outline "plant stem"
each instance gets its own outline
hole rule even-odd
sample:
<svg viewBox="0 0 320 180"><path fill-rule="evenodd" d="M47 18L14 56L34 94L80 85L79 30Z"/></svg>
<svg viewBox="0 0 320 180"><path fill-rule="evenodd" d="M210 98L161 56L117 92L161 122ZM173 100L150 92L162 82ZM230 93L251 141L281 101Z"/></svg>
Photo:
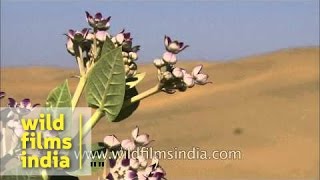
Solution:
<svg viewBox="0 0 320 180"><path fill-rule="evenodd" d="M139 94L135 96L130 99L126 100L123 105L123 107L126 107L134 103L150 96L159 92L160 92L161 89L159 84L157 84L157 85Z"/></svg>
<svg viewBox="0 0 320 180"><path fill-rule="evenodd" d="M6 129L3 124L5 123L1 122L2 131L3 135L2 144L3 145L2 148L3 146L2 152L0 157L3 157L6 153L7 148L6 147Z"/></svg>
<svg viewBox="0 0 320 180"><path fill-rule="evenodd" d="M83 76L81 76L79 82L72 98L72 112L77 105L81 95L85 86L87 80L87 76L85 75Z"/></svg>
<svg viewBox="0 0 320 180"><path fill-rule="evenodd" d="M79 53L78 51L79 55L77 56L76 57L78 64L81 77L82 75L83 77L86 73L86 72L83 56L82 49L79 45L78 49Z"/></svg>
<svg viewBox="0 0 320 180"><path fill-rule="evenodd" d="M96 60L97 56L97 40L96 35L97 31L98 30L94 29L94 33L93 44L93 58L95 62L97 59Z"/></svg>
<svg viewBox="0 0 320 180"><path fill-rule="evenodd" d="M97 109L93 115L91 117L85 124L83 127L82 135L81 133L82 138L84 138L87 134L96 124L104 115L105 114L101 111L103 110Z"/></svg>
<svg viewBox="0 0 320 180"><path fill-rule="evenodd" d="M41 172L42 179L44 180L48 180L49 178L46 170L44 168Z"/></svg>

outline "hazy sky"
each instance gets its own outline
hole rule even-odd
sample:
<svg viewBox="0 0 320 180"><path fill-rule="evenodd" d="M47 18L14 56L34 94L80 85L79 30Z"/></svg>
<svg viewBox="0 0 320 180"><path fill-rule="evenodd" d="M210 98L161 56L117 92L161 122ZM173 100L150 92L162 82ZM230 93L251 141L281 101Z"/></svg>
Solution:
<svg viewBox="0 0 320 180"><path fill-rule="evenodd" d="M163 53L163 36L166 34L183 41L191 46L180 55L180 59L224 60L276 50L280 48L319 45L319 0L303 1L204 1L199 2L193 1L159 1L155 2L139 1L124 1L118 2L110 1L18 1L1 0L1 66L15 65L55 65L72 67L75 63L74 59L65 50L65 38L62 34L71 28L80 29L86 26L85 15L86 10L93 13L100 10L104 15L111 15L111 33L115 34L123 28L131 32L134 38L134 44L140 44L142 48L139 54L141 62L150 62Z"/></svg>

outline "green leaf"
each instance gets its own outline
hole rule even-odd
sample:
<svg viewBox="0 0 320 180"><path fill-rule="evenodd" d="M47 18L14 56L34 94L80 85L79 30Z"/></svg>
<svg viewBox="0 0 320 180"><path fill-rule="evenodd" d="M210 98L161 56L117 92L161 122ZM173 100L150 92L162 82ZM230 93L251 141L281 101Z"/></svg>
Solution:
<svg viewBox="0 0 320 180"><path fill-rule="evenodd" d="M126 88L129 89L134 87L143 80L146 74L145 72L141 73L138 73L133 77L126 80Z"/></svg>
<svg viewBox="0 0 320 180"><path fill-rule="evenodd" d="M115 120L115 122L118 122L123 120L127 118L133 114L134 112L138 107L140 103L140 101L138 101L128 105L130 106L122 107L122 108L118 116ZM136 88L137 87L132 87L134 88L127 89L125 95L125 101L132 98L133 97L139 94Z"/></svg>
<svg viewBox="0 0 320 180"><path fill-rule="evenodd" d="M121 109L123 103L125 92L125 73L121 47L117 47L119 48L114 49L107 53L103 54L96 64L89 73L88 76L86 89L86 98L89 106L93 107L97 107L105 113L108 120L114 121L118 115Z"/></svg>
<svg viewBox="0 0 320 180"><path fill-rule="evenodd" d="M101 53L103 55L106 53L110 52L111 50L115 49L115 47L113 43L109 37L107 36L102 48Z"/></svg>
<svg viewBox="0 0 320 180"><path fill-rule="evenodd" d="M46 105L48 107L71 107L71 99L72 99L68 84L68 80L65 80L65 82L52 90L49 94L47 98Z"/></svg>

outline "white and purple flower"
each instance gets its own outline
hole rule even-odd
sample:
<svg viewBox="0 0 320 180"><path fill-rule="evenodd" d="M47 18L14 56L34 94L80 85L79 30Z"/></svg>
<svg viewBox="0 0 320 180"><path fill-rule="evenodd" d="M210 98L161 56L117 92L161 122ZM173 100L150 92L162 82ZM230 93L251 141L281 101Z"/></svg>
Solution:
<svg viewBox="0 0 320 180"><path fill-rule="evenodd" d="M88 24L92 27L97 30L108 30L110 27L110 22L111 16L110 16L106 18L104 18L100 12L96 13L93 17L89 12L86 11L86 17Z"/></svg>
<svg viewBox="0 0 320 180"><path fill-rule="evenodd" d="M72 29L69 30L67 34L64 34L68 37L68 41L69 39L74 43L79 43L85 40L86 40L86 38L89 32L89 29L87 28L85 28L80 31L76 31Z"/></svg>
<svg viewBox="0 0 320 180"><path fill-rule="evenodd" d="M5 92L2 92L1 90L0 95L0 99L4 98L5 96Z"/></svg>
<svg viewBox="0 0 320 180"><path fill-rule="evenodd" d="M11 109L12 110L11 112L16 114L20 115L20 116L29 114L32 110L33 111L36 107L37 106L41 104L36 104L32 105L31 100L27 98L22 100L20 103L16 102L15 99L11 98L8 98L9 102L8 105ZM8 116L10 116L9 114Z"/></svg>
<svg viewBox="0 0 320 180"><path fill-rule="evenodd" d="M203 67L203 65L199 65L195 67L194 67L191 74L194 79L196 84L203 85L207 84L208 82L209 84L208 80L209 76L206 74L201 73L201 71Z"/></svg>
<svg viewBox="0 0 320 180"><path fill-rule="evenodd" d="M177 54L182 51L188 47L189 47L188 45L184 45L184 43L182 42L180 42L176 40L172 41L170 37L166 36L164 38L164 42L166 50L169 52L174 53L172 54Z"/></svg>

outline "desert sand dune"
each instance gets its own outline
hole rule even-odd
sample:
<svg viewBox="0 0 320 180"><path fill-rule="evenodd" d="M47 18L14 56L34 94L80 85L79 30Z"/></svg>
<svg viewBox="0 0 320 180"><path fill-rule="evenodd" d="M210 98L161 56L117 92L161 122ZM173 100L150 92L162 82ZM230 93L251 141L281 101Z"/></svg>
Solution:
<svg viewBox="0 0 320 180"><path fill-rule="evenodd" d="M287 178L319 179L319 173L319 48L297 48L295 49L287 49L261 55L257 55L226 62L201 62L205 65L204 72L208 73L213 83L205 86L197 86L182 93L167 95L163 93L157 94L141 102L137 111L125 121L113 123L103 120L93 129L93 141L102 141L105 135L115 134L122 139L129 137L132 129L138 125L142 131L151 135L155 149L164 149L171 150L175 147L189 149L193 146L208 150L242 150L242 160L162 160L161 163L168 173L168 179L200 179L261 178L272 179ZM76 74L76 70L38 67L1 68L1 90L7 92L18 99L29 97L35 102L44 102L48 91L63 81L67 77ZM140 65L139 70L150 75L137 87L140 92L153 86L156 82L156 71L152 65ZM186 62L181 61L178 65L190 70L201 61ZM73 89L77 80L69 79L70 83ZM81 179L94 179L91 177L85 177Z"/></svg>

